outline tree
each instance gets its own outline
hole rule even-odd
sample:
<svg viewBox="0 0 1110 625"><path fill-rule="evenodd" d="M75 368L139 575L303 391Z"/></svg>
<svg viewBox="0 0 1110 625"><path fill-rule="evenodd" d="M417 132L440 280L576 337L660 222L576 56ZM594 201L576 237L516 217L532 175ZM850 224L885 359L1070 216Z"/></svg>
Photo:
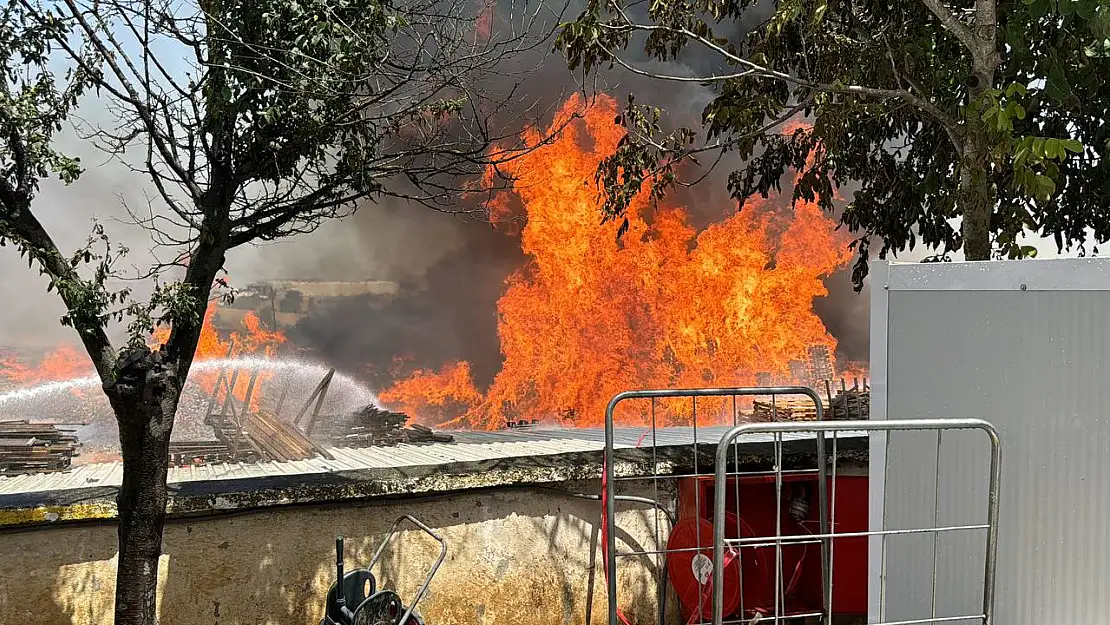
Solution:
<svg viewBox="0 0 1110 625"><path fill-rule="evenodd" d="M729 178L729 190L738 201L777 189L787 167L800 170L793 197L814 199L832 211L836 188L858 184L841 214L841 222L854 233L858 259L853 277L858 289L866 275L871 240L881 239L880 259L921 242L944 258L961 247L968 260L1035 255L1035 248L1021 244L1024 232L1054 238L1058 247L1086 252L1085 243L1110 238L1110 164L1107 159L1110 58L1110 5L1103 0L905 0L779 0L772 5L758 0L657 0L646 12L621 0L591 0L578 19L565 25L558 38L571 66L590 73L602 64L666 81L696 82L711 85L715 97L703 112L704 138L689 128L664 131L656 109L633 102L619 119L630 131L617 153L599 166L598 181L606 188L605 214L618 217L645 182L657 197L682 181L679 163L711 150L733 151L746 161ZM627 58L633 42L657 60L711 59L717 70L693 76L663 74ZM812 130L782 127L794 115L811 119ZM745 33L742 22L762 12L767 17Z"/></svg>
<svg viewBox="0 0 1110 625"><path fill-rule="evenodd" d="M7 4L3 45L6 65L4 180L0 233L43 271L68 308L62 322L74 326L96 369L118 423L124 470L117 501L119 549L115 612L116 624L154 623L158 565L167 498L168 447L179 398L193 360L204 316L228 252L243 245L309 232L325 220L350 214L360 201L385 194L404 197L445 211L461 211L458 195L497 186L496 165L526 150L510 122L537 114L517 91L530 66L513 58L536 50L557 23L558 11L516 8L500 22L467 0L299 0L198 0L195 4L167 0L60 0L44 5L18 0ZM68 181L78 175L78 164L50 150L50 140L83 87L91 83L103 94L118 119L112 127L86 128L88 139L148 179L155 192L147 211L128 208L136 223L147 229L162 251L155 266L140 276L154 281L153 296L140 302L128 287L116 288L121 254L101 227L73 257L64 256L33 213L31 204L38 180L53 171ZM47 70L49 41L73 67L74 82L59 90ZM159 323L171 327L166 342L153 350L146 343ZM121 347L111 341L110 324L126 322L126 340ZM20 73L21 61L31 61L40 71L30 80Z"/></svg>

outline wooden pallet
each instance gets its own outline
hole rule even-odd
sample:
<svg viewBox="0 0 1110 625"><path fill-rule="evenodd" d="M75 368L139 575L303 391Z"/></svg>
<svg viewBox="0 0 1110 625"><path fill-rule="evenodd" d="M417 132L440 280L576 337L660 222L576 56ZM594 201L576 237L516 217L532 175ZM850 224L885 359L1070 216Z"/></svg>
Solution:
<svg viewBox="0 0 1110 625"><path fill-rule="evenodd" d="M813 402L809 400L786 398L781 398L773 402L758 400L753 403L753 420L766 422L777 421L803 421L816 420L816 408Z"/></svg>

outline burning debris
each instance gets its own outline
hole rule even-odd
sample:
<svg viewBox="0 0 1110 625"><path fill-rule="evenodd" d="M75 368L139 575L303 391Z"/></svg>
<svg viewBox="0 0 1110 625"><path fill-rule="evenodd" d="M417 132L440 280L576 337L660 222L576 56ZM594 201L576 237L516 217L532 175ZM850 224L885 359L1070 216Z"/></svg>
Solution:
<svg viewBox="0 0 1110 625"><path fill-rule="evenodd" d="M827 419L846 420L853 419L862 420L869 419L870 389L865 381L861 387L858 383L852 388L844 388L843 380L841 391L833 398L827 410Z"/></svg>
<svg viewBox="0 0 1110 625"><path fill-rule="evenodd" d="M853 387L848 388L843 377L840 381L840 389L834 397L832 382L826 379L809 386L820 393L823 392L827 399L822 401L823 417L827 420L865 420L869 418L870 390L865 380L862 384L856 379ZM791 397L772 401L753 401L752 421L770 422L775 421L795 421L816 420L816 408L811 399Z"/></svg>
<svg viewBox="0 0 1110 625"><path fill-rule="evenodd" d="M0 421L0 475L61 471L68 468L80 444L72 429L60 428L52 424L38 423L21 420L19 421Z"/></svg>

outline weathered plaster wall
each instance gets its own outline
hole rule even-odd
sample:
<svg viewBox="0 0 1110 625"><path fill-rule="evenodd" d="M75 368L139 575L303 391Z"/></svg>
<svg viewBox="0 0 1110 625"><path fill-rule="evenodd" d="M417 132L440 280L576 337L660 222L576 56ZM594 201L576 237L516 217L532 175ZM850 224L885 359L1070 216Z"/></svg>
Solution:
<svg viewBox="0 0 1110 625"><path fill-rule="evenodd" d="M334 540L337 533L346 537L348 569L367 562L394 519L408 512L436 530L448 541L448 555L420 608L430 625L494 624L565 625L586 623L587 606L592 607L592 623L604 623L606 611L605 590L597 532L600 503L536 489L504 489L457 494L419 501L336 505L332 507L291 507L215 518L173 521L166 529L161 567L160 622L164 625L317 625L322 615L322 599L334 577ZM116 549L115 526L106 524L30 529L0 535L0 625L37 623L88 625L110 624ZM416 530L404 532L385 553L379 577L409 601L438 552L435 542ZM623 559L619 566L622 609L637 622L653 622L657 595L651 563ZM618 544L635 542L638 550L656 550L652 512L622 503L618 519ZM599 493L598 482L566 486L579 492Z"/></svg>

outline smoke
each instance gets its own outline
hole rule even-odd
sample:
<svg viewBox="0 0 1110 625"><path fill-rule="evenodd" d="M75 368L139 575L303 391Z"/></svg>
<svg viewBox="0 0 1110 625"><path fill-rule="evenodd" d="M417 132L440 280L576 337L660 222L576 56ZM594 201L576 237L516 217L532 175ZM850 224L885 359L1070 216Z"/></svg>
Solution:
<svg viewBox="0 0 1110 625"><path fill-rule="evenodd" d="M253 267L271 269L270 277L332 278L350 274L402 282L401 295L392 303L377 308L369 298L350 300L301 323L290 339L313 346L319 356L347 369L360 369L380 387L389 383L392 371L406 373L415 368L434 369L458 360L470 361L477 384L487 385L501 366L496 320L496 303L504 289L504 281L525 262L518 238L479 221L455 219L398 201L385 206L369 206L349 221L324 227L319 233L258 250ZM661 83L620 69L601 74L588 88L601 90L624 102L630 92L638 95L638 101L663 107L668 125L700 128L702 112L716 94L699 83ZM827 278L828 297L815 303L818 312L839 342L838 360L868 360L868 292L854 293L847 269ZM737 209L727 190L727 174L741 164L734 155L725 158L697 187L677 189L673 200L686 207L695 227L704 227ZM523 88L522 108L537 100L555 105L581 86L567 69L564 58L557 53L544 58ZM663 63L641 56L632 59L643 70L682 76L695 76L728 70L718 57L692 48L673 62ZM770 3L747 13L744 20L722 35L735 39L770 15ZM581 7L570 7L566 15L576 16ZM534 63L533 57L519 62Z"/></svg>
<svg viewBox="0 0 1110 625"><path fill-rule="evenodd" d="M496 304L508 276L525 262L517 237L475 219L446 215L403 200L386 198L364 203L352 217L323 224L316 232L273 243L233 250L226 265L231 284L238 286L265 279L391 280L402 284L400 296L384 307L368 299L354 298L321 315L305 320L290 336L335 365L385 381L397 355L410 357L404 367L436 368L454 360L470 360L478 384L488 384L500 367L499 341L496 332ZM80 245L91 229L93 215L106 225L113 239L130 247L129 264L146 268L152 259L150 238L144 231L122 225L127 206L144 209L154 194L145 175L105 157L72 133L65 133L58 144L63 151L83 157L87 173L70 189L50 180L43 187L35 208L64 251ZM10 251L0 253L0 267L7 279L0 286L0 295L7 300L0 344L13 345L30 340L43 345L74 339L72 330L58 325L63 310L56 294L45 292L46 281ZM666 110L669 125L700 128L701 112L714 96L712 89L696 83L661 83L617 69L592 78L586 89L602 90L623 102L629 93ZM831 295L816 306L831 332L840 339L839 359L865 360L867 356L867 293L854 294L846 270L826 280ZM511 62L537 69L519 89L522 109L553 108L584 85L568 71L563 57L546 46ZM678 190L674 200L689 208L692 223L700 228L736 209L727 192L727 176L740 162L726 157L698 187ZM641 69L691 77L727 69L715 55L691 48L673 62L661 63L636 54L638 42L629 47L632 61ZM718 34L734 40L770 15L770 3L747 12L744 19ZM82 109L89 124L112 122L101 101L89 100ZM505 91L509 78L493 77L488 87ZM580 3L567 8L564 18L572 18L583 8ZM503 16L512 0L502 0L498 9Z"/></svg>
<svg viewBox="0 0 1110 625"><path fill-rule="evenodd" d="M137 268L147 269L154 260L151 238L147 232L129 224L128 209L145 212L154 193L143 174L133 172L118 160L110 160L94 146L79 137L76 130L67 126L56 138L55 148L67 155L79 158L85 171L76 182L68 187L55 178L43 180L33 205L34 211L63 254L67 256L86 243L96 222L102 225L116 247L126 247L129 251L119 268L132 276ZM64 342L76 344L77 338L73 330L59 324L65 309L57 294L46 290L49 281L17 254L15 246L0 247L0 297L5 302L0 333L0 346L38 351ZM114 123L102 100L90 98L77 111L85 125ZM137 281L126 285L134 289L136 297L145 297L150 291L150 283ZM114 327L112 333L118 335L122 329Z"/></svg>

